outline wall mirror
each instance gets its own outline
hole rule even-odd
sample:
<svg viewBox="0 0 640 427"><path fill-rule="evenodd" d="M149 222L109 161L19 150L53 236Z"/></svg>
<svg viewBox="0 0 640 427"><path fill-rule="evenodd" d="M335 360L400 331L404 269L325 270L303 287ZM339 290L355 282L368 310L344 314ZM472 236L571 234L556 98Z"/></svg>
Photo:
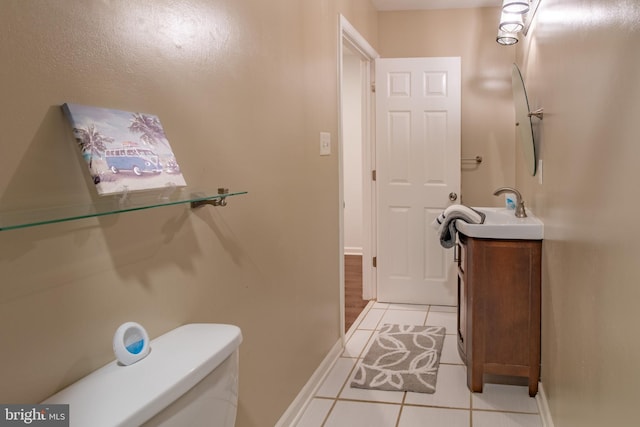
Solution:
<svg viewBox="0 0 640 427"><path fill-rule="evenodd" d="M512 84L515 112L517 134L520 140L525 162L529 171L532 176L536 174L536 149L531 119L535 117L542 119L543 114L542 109L531 112L529 108L529 104L523 79L520 71L516 64L513 64L512 73Z"/></svg>

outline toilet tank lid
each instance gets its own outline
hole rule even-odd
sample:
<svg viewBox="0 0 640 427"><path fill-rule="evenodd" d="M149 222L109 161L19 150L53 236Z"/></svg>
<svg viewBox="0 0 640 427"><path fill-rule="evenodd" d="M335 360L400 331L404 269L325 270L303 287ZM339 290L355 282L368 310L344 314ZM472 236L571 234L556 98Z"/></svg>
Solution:
<svg viewBox="0 0 640 427"><path fill-rule="evenodd" d="M237 326L221 324L188 324L177 328L151 341L151 351L147 357L129 366L120 365L116 360L97 370L42 402L44 404L70 404L70 426L119 426L140 425L152 417L189 390L230 356L239 346L242 341L242 334Z"/></svg>

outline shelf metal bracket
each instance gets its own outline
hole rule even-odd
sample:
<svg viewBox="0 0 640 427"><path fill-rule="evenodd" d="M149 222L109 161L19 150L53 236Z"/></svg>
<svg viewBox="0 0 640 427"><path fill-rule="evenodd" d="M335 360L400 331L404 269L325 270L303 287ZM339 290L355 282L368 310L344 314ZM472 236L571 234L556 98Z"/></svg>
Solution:
<svg viewBox="0 0 640 427"><path fill-rule="evenodd" d="M528 117L535 117L541 120L543 119L543 108L539 108L539 109L532 111L528 113Z"/></svg>
<svg viewBox="0 0 640 427"><path fill-rule="evenodd" d="M205 205L220 206L222 207L227 206L226 195L230 193L228 188L218 188L218 194L219 196L213 199L208 200L192 201L190 205L192 209L194 209Z"/></svg>
<svg viewBox="0 0 640 427"><path fill-rule="evenodd" d="M482 156L481 156L478 155L473 158L461 158L461 161L468 162L474 162L478 164L482 163L483 160Z"/></svg>

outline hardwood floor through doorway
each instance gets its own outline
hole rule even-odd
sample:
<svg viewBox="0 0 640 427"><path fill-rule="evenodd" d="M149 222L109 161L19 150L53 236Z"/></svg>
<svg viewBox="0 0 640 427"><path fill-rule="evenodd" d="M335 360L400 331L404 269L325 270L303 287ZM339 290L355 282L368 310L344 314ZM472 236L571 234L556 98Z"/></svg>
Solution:
<svg viewBox="0 0 640 427"><path fill-rule="evenodd" d="M346 333L367 304L369 302L362 299L362 256L358 255L345 255L345 331Z"/></svg>

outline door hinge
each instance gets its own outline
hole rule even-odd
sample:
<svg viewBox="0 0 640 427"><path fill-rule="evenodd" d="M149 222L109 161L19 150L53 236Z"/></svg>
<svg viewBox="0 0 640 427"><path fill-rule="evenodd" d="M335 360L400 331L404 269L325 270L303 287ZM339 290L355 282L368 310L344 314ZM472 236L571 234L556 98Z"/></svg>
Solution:
<svg viewBox="0 0 640 427"><path fill-rule="evenodd" d="M376 181L377 179L377 175L376 170L372 170L372 181Z"/></svg>
<svg viewBox="0 0 640 427"><path fill-rule="evenodd" d="M376 87L375 83L371 83L371 92L375 93L376 91Z"/></svg>
<svg viewBox="0 0 640 427"><path fill-rule="evenodd" d="M372 259L372 264L374 268L377 267L377 256L374 256Z"/></svg>

